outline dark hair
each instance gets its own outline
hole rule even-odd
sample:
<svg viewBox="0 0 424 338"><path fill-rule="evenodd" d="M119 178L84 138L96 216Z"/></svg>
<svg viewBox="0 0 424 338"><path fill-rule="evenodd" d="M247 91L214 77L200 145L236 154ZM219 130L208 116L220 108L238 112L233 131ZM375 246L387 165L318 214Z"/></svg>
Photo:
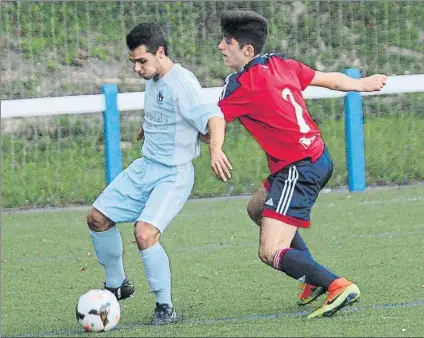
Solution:
<svg viewBox="0 0 424 338"><path fill-rule="evenodd" d="M147 50L152 53L156 53L156 52L160 46L163 46L165 55L167 55L167 42L166 37L160 26L158 24L150 23L141 23L135 27L127 34L126 38L126 42L127 46L131 51L137 48L142 45L145 45Z"/></svg>
<svg viewBox="0 0 424 338"><path fill-rule="evenodd" d="M241 48L249 44L253 46L255 54L260 53L266 41L268 34L267 20L262 16L254 11L244 10L236 10L232 11L229 11L223 14L221 18L221 27L223 35L228 38L233 38L238 41Z"/></svg>

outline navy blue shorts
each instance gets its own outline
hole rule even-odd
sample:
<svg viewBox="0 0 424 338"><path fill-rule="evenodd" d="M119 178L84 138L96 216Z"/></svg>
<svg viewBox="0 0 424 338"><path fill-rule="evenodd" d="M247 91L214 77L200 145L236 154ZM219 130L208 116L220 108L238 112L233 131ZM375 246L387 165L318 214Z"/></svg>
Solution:
<svg viewBox="0 0 424 338"><path fill-rule="evenodd" d="M310 225L310 217L311 209L315 202L320 192L328 182L332 174L333 169L333 165L331 157L326 147L323 153L316 162L312 162L309 158L291 164L278 172L271 175L265 180L264 185L268 192L263 211L262 216L279 220L285 223L299 227L308 228Z"/></svg>

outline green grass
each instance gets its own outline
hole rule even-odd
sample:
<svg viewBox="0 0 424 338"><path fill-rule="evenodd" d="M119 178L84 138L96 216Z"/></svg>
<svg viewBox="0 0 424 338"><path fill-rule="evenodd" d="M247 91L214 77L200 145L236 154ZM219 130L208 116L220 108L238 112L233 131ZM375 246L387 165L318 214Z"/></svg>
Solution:
<svg viewBox="0 0 424 338"><path fill-rule="evenodd" d="M165 327L148 326L153 308L154 296L149 292L138 251L134 242L132 224L123 224L119 226L124 242L124 261L127 274L138 288L135 298L122 303L122 318L117 330L97 336L390 336L422 336L424 329L424 277L423 273L424 231L422 226L424 193L423 187L419 185L369 191L355 194L340 192L321 195L313 212L311 229L301 231L316 259L334 271L355 281L362 290L361 302L349 311L339 313L331 319L306 320L305 315L321 302L300 309L295 303L298 283L261 263L257 256L258 227L248 220L245 210L248 199L202 200L191 200L164 234L162 242L170 257L173 282L173 301L182 319L181 323ZM79 296L91 288L101 287L105 275L95 257L85 221L86 209L77 210L7 213L2 215L2 335L9 336L25 335L90 336L96 335L81 333L74 317L75 304Z"/></svg>

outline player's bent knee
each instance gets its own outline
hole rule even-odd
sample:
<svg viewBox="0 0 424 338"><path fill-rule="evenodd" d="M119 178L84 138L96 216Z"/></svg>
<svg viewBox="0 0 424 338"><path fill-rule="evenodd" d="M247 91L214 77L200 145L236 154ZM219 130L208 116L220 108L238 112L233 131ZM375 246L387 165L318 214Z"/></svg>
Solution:
<svg viewBox="0 0 424 338"><path fill-rule="evenodd" d="M285 246L281 246L277 248L273 248L260 246L258 251L258 255L261 261L266 264L275 268L278 269L279 263L281 259L281 257L276 257L278 256L286 251L287 248ZM276 262L278 262L277 266L276 267Z"/></svg>
<svg viewBox="0 0 424 338"><path fill-rule="evenodd" d="M144 250L158 242L160 238L160 233L159 229L148 223L139 221L135 223L135 228L134 232L136 240L137 243L140 250Z"/></svg>
<svg viewBox="0 0 424 338"><path fill-rule="evenodd" d="M89 227L92 231L98 232L102 232L107 230L111 228L116 224L108 218L95 208L92 208L87 216L87 223Z"/></svg>
<svg viewBox="0 0 424 338"><path fill-rule="evenodd" d="M270 250L261 246L260 248L259 246L258 255L259 257L262 262L268 265L273 265L273 257L274 259L273 252Z"/></svg>

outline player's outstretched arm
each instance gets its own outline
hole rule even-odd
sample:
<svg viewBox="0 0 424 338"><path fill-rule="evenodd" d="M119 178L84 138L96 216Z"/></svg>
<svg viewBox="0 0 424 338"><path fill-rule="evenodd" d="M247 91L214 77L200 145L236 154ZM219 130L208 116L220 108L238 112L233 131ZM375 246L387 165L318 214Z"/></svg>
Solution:
<svg viewBox="0 0 424 338"><path fill-rule="evenodd" d="M210 157L211 163L211 167L214 172L219 179L225 182L231 178L230 170L232 170L232 166L222 149L224 143L225 135L225 120L223 117L215 116L208 119L208 126L210 138L209 145Z"/></svg>
<svg viewBox="0 0 424 338"><path fill-rule="evenodd" d="M333 90L346 91L352 91L365 92L378 91L382 89L386 84L387 80L387 76L379 74L373 75L359 79L355 79L348 76L342 73L336 72L322 72L316 71L315 75L310 84L310 85L323 87L328 88Z"/></svg>

